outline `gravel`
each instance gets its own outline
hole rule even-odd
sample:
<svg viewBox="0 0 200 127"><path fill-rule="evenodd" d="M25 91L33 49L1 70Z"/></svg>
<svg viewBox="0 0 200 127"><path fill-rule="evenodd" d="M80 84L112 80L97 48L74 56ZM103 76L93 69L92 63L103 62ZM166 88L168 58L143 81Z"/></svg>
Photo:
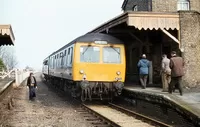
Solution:
<svg viewBox="0 0 200 127"><path fill-rule="evenodd" d="M36 101L29 101L28 98L28 90L25 85L25 83L23 84L19 87L10 92L9 95L4 98L0 104L0 127L2 126L19 127L69 127L88 127L92 126L91 124L84 120L82 115L77 113L76 112L76 106L63 96L59 96L55 91L45 85L38 74L36 77L36 79L38 82L37 96L35 100ZM14 101L14 107L12 107L9 111L8 106L8 101L11 95Z"/></svg>

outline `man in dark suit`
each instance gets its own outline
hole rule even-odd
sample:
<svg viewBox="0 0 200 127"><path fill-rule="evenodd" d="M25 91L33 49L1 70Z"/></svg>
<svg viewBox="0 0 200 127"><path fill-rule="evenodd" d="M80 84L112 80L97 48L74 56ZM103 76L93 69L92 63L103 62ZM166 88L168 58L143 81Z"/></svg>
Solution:
<svg viewBox="0 0 200 127"><path fill-rule="evenodd" d="M37 88L37 83L35 78L33 74L34 73L30 73L30 76L28 77L27 84L27 88L29 88L29 100L32 100L35 96L36 98L35 88Z"/></svg>
<svg viewBox="0 0 200 127"><path fill-rule="evenodd" d="M177 56L175 51L172 51L171 55L172 57L170 60L171 76L171 81L169 87L169 93L173 93L172 92L176 84L178 88L181 96L182 96L183 92L181 82L180 84L181 80L181 79L184 74L183 67L184 69L184 62L182 57Z"/></svg>

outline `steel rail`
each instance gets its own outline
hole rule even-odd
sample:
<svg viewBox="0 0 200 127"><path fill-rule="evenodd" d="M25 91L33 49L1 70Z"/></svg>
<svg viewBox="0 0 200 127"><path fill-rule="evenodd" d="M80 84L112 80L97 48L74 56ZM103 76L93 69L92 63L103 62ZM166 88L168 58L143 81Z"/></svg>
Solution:
<svg viewBox="0 0 200 127"><path fill-rule="evenodd" d="M158 126L161 127L172 127L172 126L156 120L143 115L135 112L133 111L131 111L122 107L116 105L112 103L109 103L109 106L121 111L121 112L125 112L123 113L128 114L132 116L137 119L141 120L152 125Z"/></svg>
<svg viewBox="0 0 200 127"><path fill-rule="evenodd" d="M100 114L93 110L88 107L88 106L84 104L80 105L86 110L91 113L92 113L97 117L98 117L107 123L111 126L116 127L121 127L121 126L109 119Z"/></svg>

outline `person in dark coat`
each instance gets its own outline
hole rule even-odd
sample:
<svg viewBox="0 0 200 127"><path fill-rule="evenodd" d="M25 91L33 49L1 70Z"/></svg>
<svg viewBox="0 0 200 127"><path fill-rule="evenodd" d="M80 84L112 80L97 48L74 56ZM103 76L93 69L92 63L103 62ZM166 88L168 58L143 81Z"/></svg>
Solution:
<svg viewBox="0 0 200 127"><path fill-rule="evenodd" d="M184 66L184 62L182 57L177 56L175 51L172 51L171 55L172 57L170 60L171 76L171 81L169 87L169 93L173 93L172 92L176 84L178 88L181 96L182 96L183 92L181 83L181 79L184 74L184 69L183 71Z"/></svg>
<svg viewBox="0 0 200 127"><path fill-rule="evenodd" d="M140 81L143 88L145 89L146 87L147 80L149 72L149 68L150 64L149 60L146 59L146 55L144 53L142 56L142 59L140 59L137 65L139 69Z"/></svg>
<svg viewBox="0 0 200 127"><path fill-rule="evenodd" d="M29 88L29 100L31 100L35 97L36 97L35 87L36 89L37 87L37 83L35 78L32 72L31 74L30 72L30 76L28 77L27 84L27 88Z"/></svg>

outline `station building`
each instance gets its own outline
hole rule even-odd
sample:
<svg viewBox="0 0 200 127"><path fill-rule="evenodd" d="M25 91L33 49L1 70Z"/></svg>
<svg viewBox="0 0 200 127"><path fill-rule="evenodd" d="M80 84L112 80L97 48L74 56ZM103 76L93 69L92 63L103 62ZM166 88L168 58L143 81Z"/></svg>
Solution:
<svg viewBox="0 0 200 127"><path fill-rule="evenodd" d="M175 51L184 58L185 66L185 75L183 78L183 82L184 86L193 87L200 85L200 22L200 0L137 0L124 0L122 7L123 13L120 15L106 22L89 32L97 32L109 34L118 38L124 41L126 49L126 59L127 63L126 70L126 83L138 83L139 81L137 63L143 53L147 54L147 58L151 61L152 65L150 69L149 80L149 84L155 86L161 86L161 77L160 75L162 54L167 54L169 58L171 51Z"/></svg>

